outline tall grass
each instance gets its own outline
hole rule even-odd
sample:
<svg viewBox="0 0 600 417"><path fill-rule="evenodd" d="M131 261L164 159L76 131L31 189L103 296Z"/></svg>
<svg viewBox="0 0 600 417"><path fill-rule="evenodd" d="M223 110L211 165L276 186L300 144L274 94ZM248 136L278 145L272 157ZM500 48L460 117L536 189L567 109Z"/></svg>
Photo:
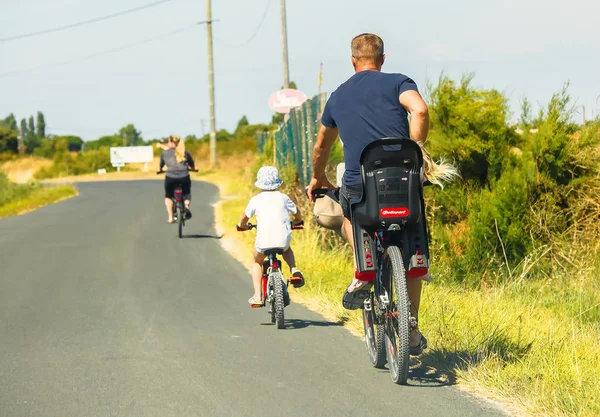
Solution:
<svg viewBox="0 0 600 417"><path fill-rule="evenodd" d="M0 218L16 215L39 208L43 206L72 196L76 194L75 188L71 186L49 187L42 187L38 184L33 182L28 184L21 185L11 184L3 171L0 171Z"/></svg>
<svg viewBox="0 0 600 417"><path fill-rule="evenodd" d="M453 279L445 279L452 267L449 260L434 259L432 270L435 281L424 286L420 322L422 330L428 337L430 347L412 365L434 368L449 381L502 402L510 409L533 416L600 416L600 297L600 285L596 278L600 272L599 258L576 257L583 268L567 268L560 274L545 276L537 266L540 261L536 256L551 253L541 249L511 271L511 279L481 281L478 288L465 287ZM298 265L306 276L306 285L298 290L291 289L292 299L320 312L330 320L344 323L355 335L362 335L360 312L344 310L341 304L341 295L353 275L350 247L333 232L319 228L312 219L311 208L289 170L283 169L284 185L283 190L295 200L307 219L305 230L294 232L292 242ZM220 183L222 191L229 197L221 202L217 215L221 230L232 231L249 198L259 191L252 186L257 167L267 161L259 156L249 168L247 159L235 170L214 172L212 180ZM249 266L254 233L230 233L234 252ZM500 264L493 274L507 274L505 266ZM527 275L534 274L535 280Z"/></svg>

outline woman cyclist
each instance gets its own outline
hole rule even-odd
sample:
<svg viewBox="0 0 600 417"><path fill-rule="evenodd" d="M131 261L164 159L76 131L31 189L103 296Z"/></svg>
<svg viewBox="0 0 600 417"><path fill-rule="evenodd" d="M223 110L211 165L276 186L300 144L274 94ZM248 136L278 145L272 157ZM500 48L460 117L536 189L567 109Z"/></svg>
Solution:
<svg viewBox="0 0 600 417"><path fill-rule="evenodd" d="M163 166L167 166L164 185L165 191L165 203L168 215L168 223L174 223L173 212L173 203L174 191L179 183L183 191L184 203L186 209L185 218L189 220L192 216L189 209L191 202L191 179L187 168L195 169L195 163L190 153L185 150L185 143L180 137L172 135L168 139L167 148L162 152L160 162L160 171L163 171Z"/></svg>

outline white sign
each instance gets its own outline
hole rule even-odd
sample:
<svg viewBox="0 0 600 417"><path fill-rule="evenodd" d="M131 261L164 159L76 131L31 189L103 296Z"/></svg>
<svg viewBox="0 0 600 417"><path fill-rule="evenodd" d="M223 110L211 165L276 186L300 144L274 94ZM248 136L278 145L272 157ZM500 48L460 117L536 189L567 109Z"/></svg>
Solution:
<svg viewBox="0 0 600 417"><path fill-rule="evenodd" d="M110 154L111 164L114 166L122 166L126 163L143 163L152 162L154 157L152 146L133 146L129 147L110 147Z"/></svg>
<svg viewBox="0 0 600 417"><path fill-rule="evenodd" d="M288 114L292 108L301 106L304 102L308 100L307 96L299 90L291 89L283 89L273 93L268 99L268 103L271 109L279 113Z"/></svg>

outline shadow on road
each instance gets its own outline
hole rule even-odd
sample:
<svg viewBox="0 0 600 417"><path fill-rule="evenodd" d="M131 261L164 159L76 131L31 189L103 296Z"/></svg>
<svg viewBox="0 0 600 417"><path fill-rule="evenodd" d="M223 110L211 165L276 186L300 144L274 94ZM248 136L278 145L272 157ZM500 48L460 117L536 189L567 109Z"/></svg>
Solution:
<svg viewBox="0 0 600 417"><path fill-rule="evenodd" d="M189 235L184 235L183 238L190 239L220 239L222 238L222 234L221 236L208 235L200 234L193 234Z"/></svg>
<svg viewBox="0 0 600 417"><path fill-rule="evenodd" d="M464 350L452 351L441 349L426 350L424 354L416 358L411 358L411 365L409 385L418 386L440 386L456 384L457 374L478 365L492 356L500 357L507 363L515 362L528 353L532 344L516 344L503 335L495 335L495 337L478 346L476 353Z"/></svg>
<svg viewBox="0 0 600 417"><path fill-rule="evenodd" d="M343 321L336 322L324 321L320 321L297 319L285 319L285 329L289 330L298 329L302 329L310 326L317 327L322 327L343 326ZM261 323L261 325L269 326L273 326L273 323Z"/></svg>

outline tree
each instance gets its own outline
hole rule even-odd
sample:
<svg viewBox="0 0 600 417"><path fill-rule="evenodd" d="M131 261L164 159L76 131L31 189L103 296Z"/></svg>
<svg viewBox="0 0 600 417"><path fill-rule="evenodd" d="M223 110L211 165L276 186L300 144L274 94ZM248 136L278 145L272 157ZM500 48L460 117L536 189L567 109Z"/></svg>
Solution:
<svg viewBox="0 0 600 417"><path fill-rule="evenodd" d="M123 146L138 146L143 145L144 141L141 135L141 132L136 130L133 124L129 124L119 130L119 136L122 138Z"/></svg>
<svg viewBox="0 0 600 417"><path fill-rule="evenodd" d="M77 136L69 135L60 137L66 139L67 143L68 151L73 152L78 152L82 150L82 146L84 142L82 138Z"/></svg>
<svg viewBox="0 0 600 417"><path fill-rule="evenodd" d="M37 126L36 135L40 138L45 138L45 132L46 126L44 116L42 112L38 111L37 116Z"/></svg>
<svg viewBox="0 0 600 417"><path fill-rule="evenodd" d="M235 130L236 134L242 128L249 125L249 123L247 117L244 115L238 122L237 126Z"/></svg>
<svg viewBox="0 0 600 417"><path fill-rule="evenodd" d="M3 120L3 124L9 128L10 129L16 131L18 130L17 125L16 119L13 113L12 113Z"/></svg>
<svg viewBox="0 0 600 417"><path fill-rule="evenodd" d="M35 128L33 115L29 117L28 126L28 133L31 135L35 135Z"/></svg>
<svg viewBox="0 0 600 417"><path fill-rule="evenodd" d="M17 137L17 131L11 129L3 124L0 124L0 153L8 152L13 153L17 153L18 146Z"/></svg>
<svg viewBox="0 0 600 417"><path fill-rule="evenodd" d="M102 147L117 147L123 145L123 141L122 137L115 135L111 135L107 136L104 136L98 139L93 141L89 141L85 143L85 149L86 151L90 150L99 149Z"/></svg>
<svg viewBox="0 0 600 417"><path fill-rule="evenodd" d="M26 136L28 131L26 119L24 118L23 118L20 123L20 132L21 136L25 137Z"/></svg>

